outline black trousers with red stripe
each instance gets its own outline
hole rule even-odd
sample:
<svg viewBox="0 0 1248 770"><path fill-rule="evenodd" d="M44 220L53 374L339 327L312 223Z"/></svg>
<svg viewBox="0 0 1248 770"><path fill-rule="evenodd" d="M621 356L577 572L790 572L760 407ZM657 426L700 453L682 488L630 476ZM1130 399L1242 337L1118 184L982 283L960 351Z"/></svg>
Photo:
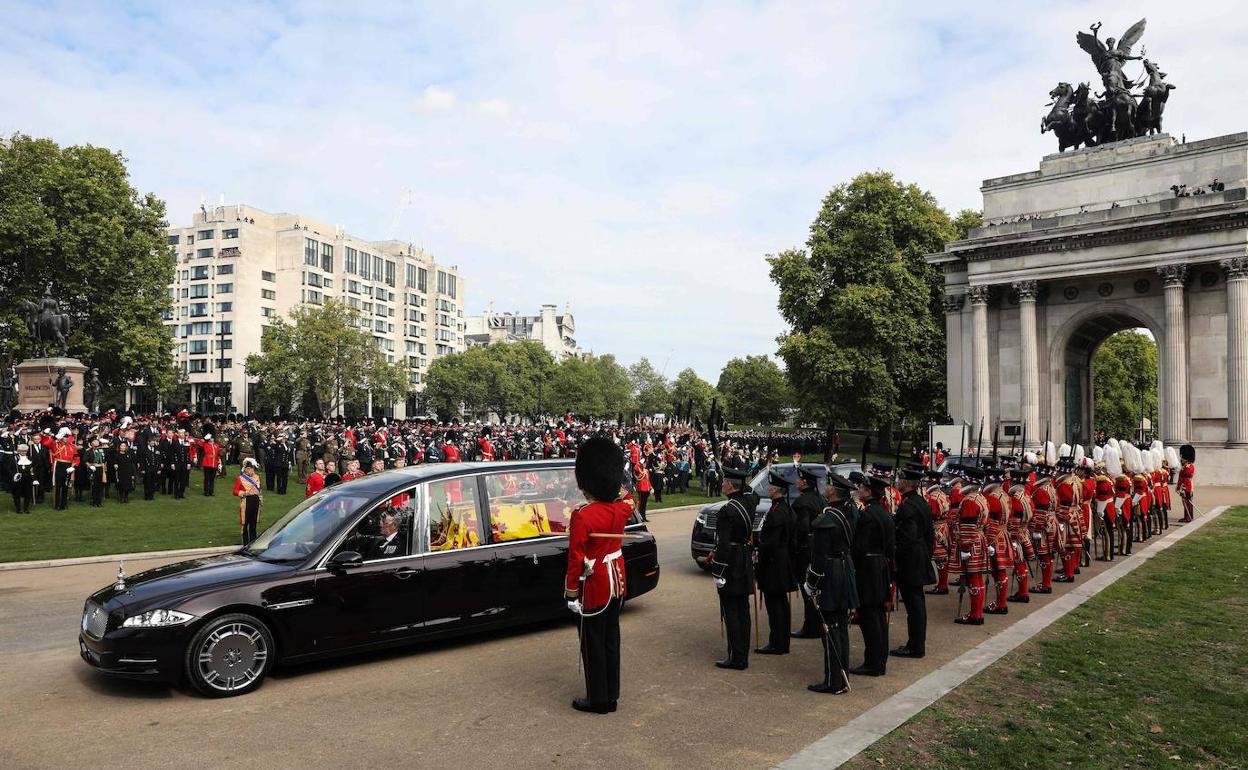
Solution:
<svg viewBox="0 0 1248 770"><path fill-rule="evenodd" d="M620 642L619 619L622 599L612 598L605 608L586 612L581 621L581 651L584 668L588 701L595 706L606 706L619 700Z"/></svg>

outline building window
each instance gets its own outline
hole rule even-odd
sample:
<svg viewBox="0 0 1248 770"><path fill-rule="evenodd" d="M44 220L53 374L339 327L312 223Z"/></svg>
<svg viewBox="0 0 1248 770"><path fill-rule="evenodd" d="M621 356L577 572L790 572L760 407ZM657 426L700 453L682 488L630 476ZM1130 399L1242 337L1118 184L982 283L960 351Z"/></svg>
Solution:
<svg viewBox="0 0 1248 770"><path fill-rule="evenodd" d="M208 334L212 333L212 322L196 322L190 325L191 329L191 333L196 335L203 334Z"/></svg>
<svg viewBox="0 0 1248 770"><path fill-rule="evenodd" d="M204 317L208 315L208 303L204 302L190 304L190 317Z"/></svg>
<svg viewBox="0 0 1248 770"><path fill-rule="evenodd" d="M227 369L231 368L232 364L232 359L224 358L216 359L216 366L220 369Z"/></svg>
<svg viewBox="0 0 1248 770"><path fill-rule="evenodd" d="M188 372L193 373L207 373L207 359L192 359L189 362Z"/></svg>
<svg viewBox="0 0 1248 770"><path fill-rule="evenodd" d="M326 272L333 272L333 245L328 243L322 243L321 268Z"/></svg>
<svg viewBox="0 0 1248 770"><path fill-rule="evenodd" d="M216 304L216 312L222 313L225 312L232 312L232 302L221 302Z"/></svg>
<svg viewBox="0 0 1248 770"><path fill-rule="evenodd" d="M381 281L384 277L384 260L379 256L373 256L373 268L372 279L376 281Z"/></svg>
<svg viewBox="0 0 1248 770"><path fill-rule="evenodd" d="M305 238L305 264L313 266L319 265L319 259L318 242L310 238Z"/></svg>
<svg viewBox="0 0 1248 770"><path fill-rule="evenodd" d="M322 304L322 294L318 291L311 289L306 291L305 301L306 301L312 304Z"/></svg>
<svg viewBox="0 0 1248 770"><path fill-rule="evenodd" d="M192 280L203 280L209 278L209 266L205 265L193 267L190 273Z"/></svg>
<svg viewBox="0 0 1248 770"><path fill-rule="evenodd" d="M201 248L197 250L197 258L209 258L213 257L214 249L210 247L205 248Z"/></svg>
<svg viewBox="0 0 1248 770"><path fill-rule="evenodd" d="M201 230L197 232L197 239L201 241L210 239L214 238L215 231L211 229Z"/></svg>
<svg viewBox="0 0 1248 770"><path fill-rule="evenodd" d="M374 331L379 332L386 332L385 326L386 326L385 322L377 319L374 323Z"/></svg>
<svg viewBox="0 0 1248 770"><path fill-rule="evenodd" d="M222 340L217 340L215 346L218 351L228 350L232 349L232 340L228 339Z"/></svg>
<svg viewBox="0 0 1248 770"><path fill-rule="evenodd" d="M261 277L263 281L272 282L276 282L276 278L275 273L267 271L262 271Z"/></svg>
<svg viewBox="0 0 1248 770"><path fill-rule="evenodd" d="M277 316L276 312L274 308L266 307L262 307L262 316L268 318L272 318Z"/></svg>
<svg viewBox="0 0 1248 770"><path fill-rule="evenodd" d="M215 288L216 294L227 293L232 293L233 289L233 283L218 283Z"/></svg>
<svg viewBox="0 0 1248 770"><path fill-rule="evenodd" d="M190 292L189 296L192 298L206 298L210 296L209 289L209 284L193 284L190 288Z"/></svg>
<svg viewBox="0 0 1248 770"><path fill-rule="evenodd" d="M323 288L328 289L332 289L334 285L332 278L326 277L323 280Z"/></svg>
<svg viewBox="0 0 1248 770"><path fill-rule="evenodd" d="M396 278L396 267L395 262L388 260L385 263L385 280L386 284L392 287L395 286Z"/></svg>
<svg viewBox="0 0 1248 770"><path fill-rule="evenodd" d="M194 236L188 234L187 237L187 242L186 240L187 245L192 245L194 242Z"/></svg>
<svg viewBox="0 0 1248 770"><path fill-rule="evenodd" d="M216 333L232 334L232 321L221 321L216 323ZM206 329L204 333L208 333Z"/></svg>
<svg viewBox="0 0 1248 770"><path fill-rule="evenodd" d="M193 340L189 342L187 349L190 354L208 354L208 339L201 339L199 340Z"/></svg>
<svg viewBox="0 0 1248 770"><path fill-rule="evenodd" d="M357 270L358 260L358 253L356 249L352 247L345 247L345 272L351 274L355 274Z"/></svg>
<svg viewBox="0 0 1248 770"><path fill-rule="evenodd" d="M276 300L276 294L275 290L265 289L261 289L262 299L271 300Z"/></svg>
<svg viewBox="0 0 1248 770"><path fill-rule="evenodd" d="M358 294L360 293L360 286L358 282L354 280L348 280L346 284L347 291L351 293Z"/></svg>
<svg viewBox="0 0 1248 770"><path fill-rule="evenodd" d="M320 275L316 273L311 273L309 272L304 274L304 284L306 285L318 287L318 288L322 286L322 280Z"/></svg>
<svg viewBox="0 0 1248 770"><path fill-rule="evenodd" d="M234 264L222 264L217 266L217 275L232 275L234 272Z"/></svg>
<svg viewBox="0 0 1248 770"><path fill-rule="evenodd" d="M224 230L222 235L223 239L237 239L239 236L239 231L236 227L235 229L228 229Z"/></svg>
<svg viewBox="0 0 1248 770"><path fill-rule="evenodd" d="M169 235L166 242L170 245L175 245L179 244L180 240L180 235Z"/></svg>

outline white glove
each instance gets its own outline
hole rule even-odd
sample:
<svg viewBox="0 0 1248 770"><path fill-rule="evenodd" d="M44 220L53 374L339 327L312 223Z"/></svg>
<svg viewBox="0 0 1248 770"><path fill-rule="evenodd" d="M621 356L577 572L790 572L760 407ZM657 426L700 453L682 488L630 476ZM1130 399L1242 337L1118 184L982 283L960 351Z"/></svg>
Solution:
<svg viewBox="0 0 1248 770"><path fill-rule="evenodd" d="M1042 534L1033 532L1031 536L1034 541L1038 541L1041 540L1041 535Z"/></svg>
<svg viewBox="0 0 1248 770"><path fill-rule="evenodd" d="M961 551L960 556L963 561L969 560L971 556L971 552Z"/></svg>
<svg viewBox="0 0 1248 770"><path fill-rule="evenodd" d="M721 589L725 587L727 583L726 579L716 577L718 578L714 578L714 583L717 589Z"/></svg>
<svg viewBox="0 0 1248 770"><path fill-rule="evenodd" d="M816 589L812 586L805 582L802 586L802 590L805 596L809 597L813 597Z"/></svg>
<svg viewBox="0 0 1248 770"><path fill-rule="evenodd" d="M72 474L76 471L76 466L70 465L67 470L67 474Z"/></svg>
<svg viewBox="0 0 1248 770"><path fill-rule="evenodd" d="M21 474L19 473L15 473L13 477L13 482L15 483L19 483L21 479Z"/></svg>
<svg viewBox="0 0 1248 770"><path fill-rule="evenodd" d="M36 479L31 483L35 486L41 485L40 484L40 482Z"/></svg>
<svg viewBox="0 0 1248 770"><path fill-rule="evenodd" d="M996 550L995 552L995 547L990 545L988 548L988 552L989 556L995 556Z"/></svg>
<svg viewBox="0 0 1248 770"><path fill-rule="evenodd" d="M582 614L582 605L580 600L567 600L567 606L570 612L578 615Z"/></svg>

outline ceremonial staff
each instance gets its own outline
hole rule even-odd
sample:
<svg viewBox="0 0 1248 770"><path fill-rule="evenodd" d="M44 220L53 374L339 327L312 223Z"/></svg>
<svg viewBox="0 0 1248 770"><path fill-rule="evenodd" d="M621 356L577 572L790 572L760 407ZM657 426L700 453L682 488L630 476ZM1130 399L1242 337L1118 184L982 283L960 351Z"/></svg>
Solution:
<svg viewBox="0 0 1248 770"><path fill-rule="evenodd" d="M981 416L981 420L977 434L976 450L975 454L976 460L976 466L981 466L982 464L981 452L982 446L982 437L984 426L984 422L985 418Z"/></svg>
<svg viewBox="0 0 1248 770"><path fill-rule="evenodd" d="M713 398L707 429L710 445L709 449L711 457L716 461L719 467L721 478L725 478L722 458L719 452L716 434L717 418L717 398ZM718 602L720 610L719 615L720 619L721 639L726 638L725 621L722 603ZM709 569L714 555L714 549L703 559ZM716 533L716 544L718 540L718 533Z"/></svg>
<svg viewBox="0 0 1248 770"><path fill-rule="evenodd" d="M995 465L997 458L998 444L998 440L1000 425L999 417L994 426L994 430L992 442L992 459Z"/></svg>

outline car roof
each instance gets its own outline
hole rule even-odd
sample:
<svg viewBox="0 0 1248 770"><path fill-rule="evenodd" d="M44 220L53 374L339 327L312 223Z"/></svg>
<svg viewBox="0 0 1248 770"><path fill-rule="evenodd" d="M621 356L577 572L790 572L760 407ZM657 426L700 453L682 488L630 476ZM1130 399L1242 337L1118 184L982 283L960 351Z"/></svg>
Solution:
<svg viewBox="0 0 1248 770"><path fill-rule="evenodd" d="M422 464L370 474L335 486L334 488L350 487L364 494L380 494L393 489L401 489L416 483L445 478L488 472L495 473L574 468L576 460L568 458L554 460L435 463Z"/></svg>

